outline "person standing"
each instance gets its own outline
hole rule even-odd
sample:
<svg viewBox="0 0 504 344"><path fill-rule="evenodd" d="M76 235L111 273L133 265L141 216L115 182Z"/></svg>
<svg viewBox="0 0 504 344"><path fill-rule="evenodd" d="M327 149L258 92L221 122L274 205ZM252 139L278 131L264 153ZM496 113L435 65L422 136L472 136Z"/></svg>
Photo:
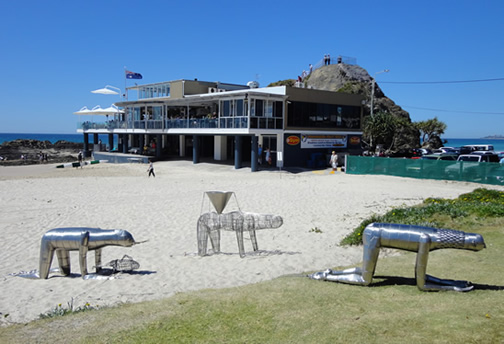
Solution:
<svg viewBox="0 0 504 344"><path fill-rule="evenodd" d="M337 170L338 158L338 157L335 151L332 151L332 154L330 160L330 164L332 167L332 171L336 171Z"/></svg>
<svg viewBox="0 0 504 344"><path fill-rule="evenodd" d="M260 166L262 163L262 159L263 149L261 144L259 144L258 149L258 162Z"/></svg>
<svg viewBox="0 0 504 344"><path fill-rule="evenodd" d="M271 166L272 163L271 154L270 148L268 147L265 152L265 158L269 166Z"/></svg>
<svg viewBox="0 0 504 344"><path fill-rule="evenodd" d="M147 170L148 174L148 178L149 177L152 175L154 177L155 177L154 168L153 169L153 164L152 160L149 160L149 166Z"/></svg>
<svg viewBox="0 0 504 344"><path fill-rule="evenodd" d="M83 155L82 151L79 151L78 156L78 161L81 168L82 170L83 160Z"/></svg>

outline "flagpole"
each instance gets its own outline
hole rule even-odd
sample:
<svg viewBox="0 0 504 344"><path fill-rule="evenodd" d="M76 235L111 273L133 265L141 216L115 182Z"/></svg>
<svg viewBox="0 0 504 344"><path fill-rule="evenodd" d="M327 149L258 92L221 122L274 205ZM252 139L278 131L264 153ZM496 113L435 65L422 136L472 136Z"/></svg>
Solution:
<svg viewBox="0 0 504 344"><path fill-rule="evenodd" d="M126 85L126 66L124 66L124 81L125 85L124 90L125 88L125 92L126 102L128 99L128 95Z"/></svg>

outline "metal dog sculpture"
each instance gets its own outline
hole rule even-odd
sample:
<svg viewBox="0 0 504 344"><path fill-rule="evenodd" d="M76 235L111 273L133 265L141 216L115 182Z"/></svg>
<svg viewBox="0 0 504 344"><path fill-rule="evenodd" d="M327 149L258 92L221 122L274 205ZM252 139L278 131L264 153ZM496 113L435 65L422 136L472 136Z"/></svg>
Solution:
<svg viewBox="0 0 504 344"><path fill-rule="evenodd" d="M97 274L101 269L101 249L106 246L121 246L130 247L137 244L131 234L124 230L104 230L97 228L78 227L74 228L58 228L50 230L44 234L41 240L39 278L47 280L55 250L58 260L60 270L65 276L70 274L70 251L79 251L79 259L81 274L83 278L88 274L87 265L87 253L90 249L95 251L95 262Z"/></svg>
<svg viewBox="0 0 504 344"><path fill-rule="evenodd" d="M415 272L417 287L423 291L437 291L441 290L468 291L474 288L469 282L439 279L426 274L429 251L446 248L464 249L478 251L486 247L482 235L453 230L407 225L379 223L372 223L366 227L363 233L363 240L364 248L362 268L352 268L338 271L330 270L314 273L308 277L314 279L368 286L372 281L379 253L380 247L394 248L417 252Z"/></svg>
<svg viewBox="0 0 504 344"><path fill-rule="evenodd" d="M236 231L240 257L243 258L245 254L243 238L243 232L248 231L250 235L254 252L258 250L257 240L255 231L260 229L273 228L279 228L283 223L282 216L265 214L249 213L238 211L235 211L223 214L219 214L215 212L204 213L199 217L197 226L198 248L198 255L203 256L207 253L208 236L210 240L214 252L220 252L220 230Z"/></svg>

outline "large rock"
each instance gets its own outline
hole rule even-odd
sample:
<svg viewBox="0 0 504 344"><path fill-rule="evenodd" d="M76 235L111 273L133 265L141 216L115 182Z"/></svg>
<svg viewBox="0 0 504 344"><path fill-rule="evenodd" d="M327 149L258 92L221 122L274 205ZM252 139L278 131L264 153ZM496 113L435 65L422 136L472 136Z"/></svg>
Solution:
<svg viewBox="0 0 504 344"><path fill-rule="evenodd" d="M0 164L5 165L10 165L29 164L40 163L40 153L47 157L47 162L51 163L55 163L76 161L78 152L83 149L83 144L65 141L58 141L53 144L49 141L19 139L14 141L3 142L0 146L0 155L3 159ZM25 159L21 159L21 155L25 157Z"/></svg>
<svg viewBox="0 0 504 344"><path fill-rule="evenodd" d="M366 70L360 66L341 63L321 67L313 71L304 81L306 87L315 89L363 95L368 102L364 108L364 118L370 115L371 98L372 88L372 78ZM395 116L400 117L411 123L410 115L392 100L386 96L376 82L373 100L373 113L387 112ZM420 146L420 135L417 129L411 128L400 128L401 132L390 154L394 155L401 154L407 155L410 150Z"/></svg>

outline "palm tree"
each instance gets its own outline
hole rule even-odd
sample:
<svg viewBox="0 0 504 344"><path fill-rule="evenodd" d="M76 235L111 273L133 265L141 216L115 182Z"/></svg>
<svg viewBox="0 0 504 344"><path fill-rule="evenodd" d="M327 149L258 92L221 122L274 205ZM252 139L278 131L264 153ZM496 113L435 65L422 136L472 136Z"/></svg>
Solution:
<svg viewBox="0 0 504 344"><path fill-rule="evenodd" d="M424 121L416 122L415 125L417 129L421 132L422 138L422 142L426 142L435 137L441 138L440 137L445 131L447 127L445 123L438 120L436 116L435 118Z"/></svg>
<svg viewBox="0 0 504 344"><path fill-rule="evenodd" d="M398 123L396 117L387 112L379 112L374 115L367 117L364 124L364 132L363 130L364 137L368 139L371 150L375 149L377 144L382 144L389 147L393 144L394 140L394 134L396 130Z"/></svg>

